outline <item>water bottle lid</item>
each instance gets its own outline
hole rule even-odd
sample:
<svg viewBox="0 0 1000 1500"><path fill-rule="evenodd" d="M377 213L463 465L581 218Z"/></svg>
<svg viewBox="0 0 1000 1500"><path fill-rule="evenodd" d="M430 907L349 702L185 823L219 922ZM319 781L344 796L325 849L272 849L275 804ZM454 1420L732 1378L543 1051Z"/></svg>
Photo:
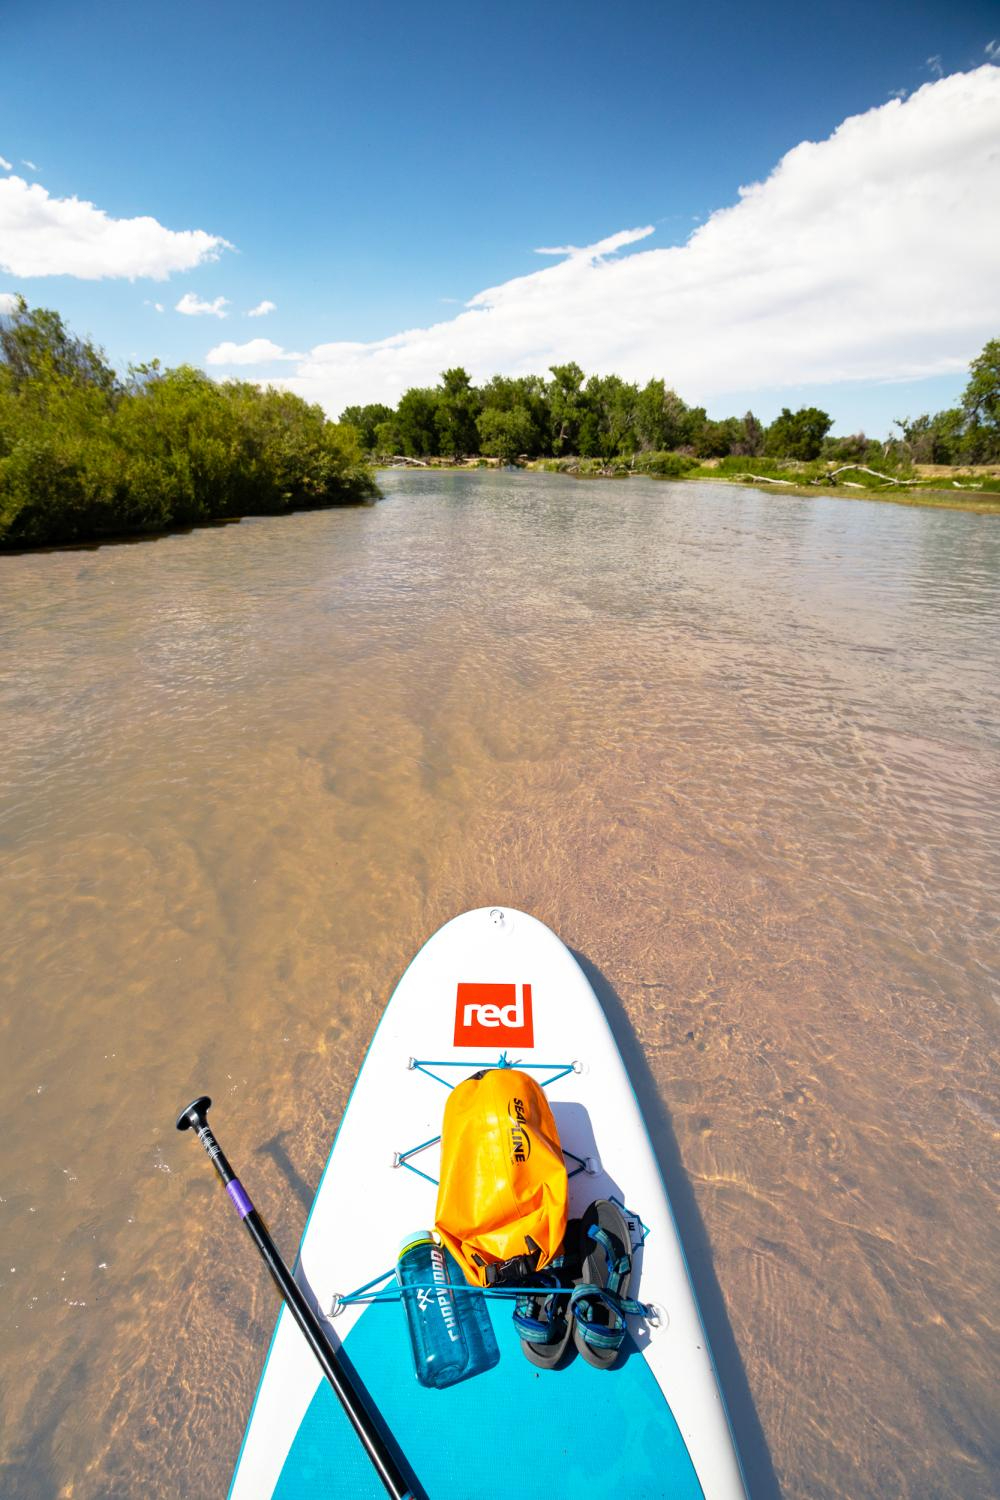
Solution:
<svg viewBox="0 0 1000 1500"><path fill-rule="evenodd" d="M431 1230L424 1229L422 1230L415 1230L406 1235L400 1243L397 1259L401 1258L408 1250L418 1245L426 1243L435 1243Z"/></svg>

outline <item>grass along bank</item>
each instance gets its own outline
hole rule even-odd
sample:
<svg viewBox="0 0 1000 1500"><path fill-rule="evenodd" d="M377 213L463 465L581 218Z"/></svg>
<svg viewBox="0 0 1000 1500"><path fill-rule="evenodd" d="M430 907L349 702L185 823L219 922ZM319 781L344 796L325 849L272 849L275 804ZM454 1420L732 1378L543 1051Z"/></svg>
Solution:
<svg viewBox="0 0 1000 1500"><path fill-rule="evenodd" d="M807 497L824 496L847 499L885 500L898 504L954 509L983 514L1000 514L1000 465L970 466L916 465L906 474L887 474L867 465L845 465L835 462L730 458L701 460L678 453L647 453L628 458L607 459L566 456L559 458L517 459L513 467L582 479L643 477L663 480L712 481ZM376 462L379 469L391 470L404 468L419 472L495 469L506 467L501 459L474 455L459 459L398 455Z"/></svg>
<svg viewBox="0 0 1000 1500"><path fill-rule="evenodd" d="M934 506L986 513L1000 513L1000 465L969 466L917 465L908 470L883 471L866 464L845 464L835 461L770 460L765 458L731 457L699 460L678 454L640 454L634 459L538 459L525 467L563 473L578 477L647 477L721 482L808 496L822 493L843 498L888 500L897 503Z"/></svg>

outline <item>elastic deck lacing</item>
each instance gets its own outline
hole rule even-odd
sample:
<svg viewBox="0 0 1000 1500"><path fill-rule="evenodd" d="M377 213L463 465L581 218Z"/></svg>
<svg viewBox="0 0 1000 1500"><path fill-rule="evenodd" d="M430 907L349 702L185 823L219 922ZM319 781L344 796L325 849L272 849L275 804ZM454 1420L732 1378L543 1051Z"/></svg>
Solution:
<svg viewBox="0 0 1000 1500"><path fill-rule="evenodd" d="M580 1063L575 1061L567 1064L511 1062L504 1051L495 1064L491 1061L409 1059L408 1069L423 1072L450 1090L457 1086L433 1072L431 1068L462 1068L469 1075L482 1069L496 1067L552 1071L550 1076L538 1082L542 1089L571 1073L582 1071ZM334 1318L344 1307L363 1302L372 1304L402 1301L402 1293L394 1268L390 1268L349 1294L334 1294L328 1316ZM551 1295L553 1286L484 1287L464 1282L460 1283L413 1283L406 1290L447 1290L509 1300L528 1295ZM412 1164L409 1159L439 1142L440 1134L395 1156L393 1165L405 1167L437 1188L438 1181ZM569 1179L588 1169L588 1162L562 1146L562 1154L578 1164L566 1175ZM642 1229L640 1247L650 1231L639 1215L628 1209L616 1197L611 1200L621 1208L626 1217L634 1219ZM656 1320L656 1308L650 1304L644 1304L644 1315L652 1321Z"/></svg>
<svg viewBox="0 0 1000 1500"><path fill-rule="evenodd" d="M363 1302L371 1304L401 1302L404 1293L396 1278L395 1267L381 1274L353 1292L335 1296L328 1316L335 1318L344 1307ZM537 1286L485 1287L469 1283L432 1282L407 1284L406 1292L446 1290L504 1300L513 1300L526 1295L548 1296L559 1290L551 1285ZM643 1304L644 1315L649 1316L655 1311L650 1305ZM564 1290L568 1296L572 1289L568 1287ZM392 1283L380 1287L378 1283Z"/></svg>
<svg viewBox="0 0 1000 1500"><path fill-rule="evenodd" d="M573 1062L567 1064L510 1062L504 1052L496 1062L460 1060L423 1060L411 1058L408 1064L410 1070L421 1071L450 1090L456 1086L430 1070L434 1068L460 1068L472 1074L479 1070L497 1067L501 1069L516 1067L526 1070L550 1071L552 1075L539 1081L539 1086L544 1088L573 1072L581 1071L579 1063ZM405 1167L435 1187L439 1185L437 1180L411 1163L410 1158L440 1142L440 1134L416 1146L395 1154L393 1165ZM577 1164L567 1175L570 1179L587 1168L587 1162L563 1147L563 1155Z"/></svg>

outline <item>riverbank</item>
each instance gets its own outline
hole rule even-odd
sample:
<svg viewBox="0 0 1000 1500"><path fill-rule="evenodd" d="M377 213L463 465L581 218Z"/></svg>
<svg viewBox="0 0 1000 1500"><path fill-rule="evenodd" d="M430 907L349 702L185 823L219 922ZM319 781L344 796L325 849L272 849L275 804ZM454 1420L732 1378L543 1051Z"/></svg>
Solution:
<svg viewBox="0 0 1000 1500"><path fill-rule="evenodd" d="M527 471L557 473L579 479L643 477L671 481L704 481L768 490L796 497L881 500L903 505L959 510L988 515L1000 515L1000 466L916 465L911 476L899 477L860 466L741 459L746 468L735 469L733 460L709 459L676 465L679 472L659 473L651 468L637 468L631 459L594 459L569 456L558 459L522 460L515 466ZM501 469L505 467L500 459L474 456L461 459L431 458L421 459L399 456L375 465L377 471L437 472L443 470ZM664 455L681 459L683 455Z"/></svg>
<svg viewBox="0 0 1000 1500"><path fill-rule="evenodd" d="M760 463L751 471L734 472L724 466L732 460L708 460L674 473L632 467L628 461L569 458L522 461L514 467L527 471L554 473L581 480L645 478L675 482L711 482L801 498L887 501L896 505L964 511L984 515L1000 515L1000 469L992 467L975 470L923 465L912 479L898 480L868 472L866 483L840 482L816 471L817 465L781 463L782 474L757 474L757 467L779 467ZM282 495L267 503L258 502L168 518L141 515L131 519L116 506L93 507L83 516L45 517L48 525L32 528L6 527L0 510L0 555L141 540L202 527L225 527L245 518L291 514L295 512L372 504L381 496L370 469L358 461L335 493ZM506 466L498 459L475 456L460 460L403 458L373 466L376 472L438 473L442 471L503 470Z"/></svg>

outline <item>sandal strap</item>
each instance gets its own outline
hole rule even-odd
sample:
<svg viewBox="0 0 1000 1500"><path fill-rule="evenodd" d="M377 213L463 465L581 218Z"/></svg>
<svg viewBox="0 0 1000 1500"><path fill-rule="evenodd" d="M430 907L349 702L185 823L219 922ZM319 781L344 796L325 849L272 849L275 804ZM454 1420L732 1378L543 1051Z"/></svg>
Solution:
<svg viewBox="0 0 1000 1500"><path fill-rule="evenodd" d="M619 1295L605 1288L592 1284L580 1283L573 1291L570 1298L570 1306L575 1315L580 1316L582 1306L582 1321L588 1322L587 1312L593 1317L593 1303L599 1301L609 1308L616 1319L623 1320L627 1316L647 1316L647 1307L636 1299Z"/></svg>
<svg viewBox="0 0 1000 1500"><path fill-rule="evenodd" d="M529 1343L538 1344L548 1344L556 1342L563 1332L554 1321L538 1319L514 1309L513 1322L520 1337Z"/></svg>
<svg viewBox="0 0 1000 1500"><path fill-rule="evenodd" d="M571 1301L572 1310L586 1343L592 1348L619 1349L624 1341L626 1329L623 1313L625 1309L614 1295L593 1284L582 1284L574 1289ZM603 1323L596 1320L596 1305L599 1301L610 1309L611 1323Z"/></svg>
<svg viewBox="0 0 1000 1500"><path fill-rule="evenodd" d="M614 1350L619 1349L624 1341L626 1330L625 1315L645 1315L646 1308L634 1299L618 1297L595 1285L582 1284L575 1289L571 1300L572 1310L585 1341L590 1347ZM612 1320L609 1325L595 1321L595 1302L601 1302L609 1308Z"/></svg>
<svg viewBox="0 0 1000 1500"><path fill-rule="evenodd" d="M622 1285L631 1268L631 1257L627 1250L621 1254L617 1254L618 1244L601 1226L594 1224L588 1230L588 1237L603 1250L607 1266L605 1289L613 1296L617 1297L621 1291Z"/></svg>
<svg viewBox="0 0 1000 1500"><path fill-rule="evenodd" d="M557 1342L563 1336L565 1321L569 1313L570 1289L562 1286L558 1276L547 1271L540 1274L539 1279L545 1286L551 1282L552 1291L546 1295L524 1295L516 1298L512 1320L521 1338L530 1343L539 1344L549 1344ZM565 1308L559 1307L561 1302L565 1302Z"/></svg>

